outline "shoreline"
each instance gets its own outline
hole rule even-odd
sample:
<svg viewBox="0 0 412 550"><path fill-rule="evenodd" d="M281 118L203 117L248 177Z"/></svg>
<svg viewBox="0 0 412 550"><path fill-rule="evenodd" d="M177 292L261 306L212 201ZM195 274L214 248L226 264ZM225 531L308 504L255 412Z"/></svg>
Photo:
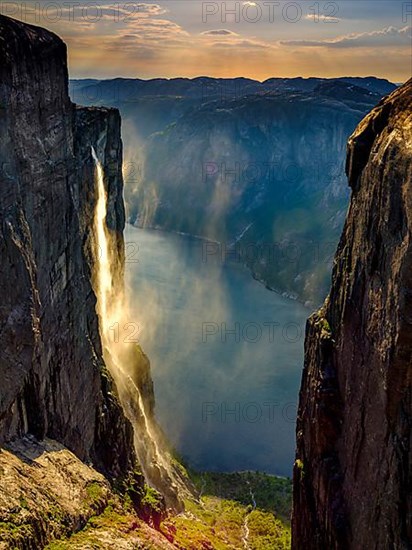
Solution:
<svg viewBox="0 0 412 550"><path fill-rule="evenodd" d="M245 262L234 262L229 259L226 263L234 265L234 263L239 264L247 270L251 274L252 278L267 289L268 291L273 292L284 298L300 304L309 312L308 315L309 315L318 308L315 304L308 305L300 296L287 291L276 288L271 286L255 272ZM137 229L153 231L170 235L176 235L195 240L220 245L222 244L222 242L199 235L194 235L189 233L173 230L167 230L163 228L154 226L148 226L144 227L131 223L128 220L125 224Z"/></svg>

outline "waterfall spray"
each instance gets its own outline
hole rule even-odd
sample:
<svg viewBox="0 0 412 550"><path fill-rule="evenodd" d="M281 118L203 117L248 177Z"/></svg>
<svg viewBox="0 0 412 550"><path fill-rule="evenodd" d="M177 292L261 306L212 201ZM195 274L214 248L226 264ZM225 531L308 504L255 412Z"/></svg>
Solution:
<svg viewBox="0 0 412 550"><path fill-rule="evenodd" d="M187 480L183 479L180 471L176 469L166 448L160 448L157 425L146 411L144 399L137 381L133 379L134 368L143 355L138 345L124 341L120 338L114 341L111 328L116 323L126 324L128 319L127 305L124 294L123 281L119 284L119 277L115 271L118 264L118 254L115 235L111 234L106 224L107 208L107 195L104 183L104 171L93 147L92 154L95 165L95 180L97 199L94 218L95 253L96 257L94 272L94 290L96 295L100 334L103 348L103 358L116 384L121 402L126 414L134 427L134 444L139 462L146 480L154 487L164 494L166 487L171 497L169 501L176 501L180 489L187 491Z"/></svg>

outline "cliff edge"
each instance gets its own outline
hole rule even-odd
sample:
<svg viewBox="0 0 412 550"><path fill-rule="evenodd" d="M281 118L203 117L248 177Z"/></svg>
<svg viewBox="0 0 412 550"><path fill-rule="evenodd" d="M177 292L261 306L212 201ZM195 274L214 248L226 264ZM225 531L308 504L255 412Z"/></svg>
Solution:
<svg viewBox="0 0 412 550"><path fill-rule="evenodd" d="M411 399L412 317L412 79L380 103L360 124L348 142L347 173L352 192L350 207L334 263L331 292L323 307L307 321L305 356L297 424L297 451L294 473L293 549L312 550L408 549L412 547L411 435L412 407Z"/></svg>
<svg viewBox="0 0 412 550"><path fill-rule="evenodd" d="M93 263L90 241L96 196L91 145L97 151L103 167L108 196L107 225L117 233L119 264L124 258L122 231L124 226L122 163L119 113L114 109L78 109L69 99L65 44L49 31L0 16L0 293L2 300L0 310L0 446L30 433L40 441L46 437L59 441L83 461L91 463L108 477L119 477L134 466L133 429L121 409L113 382L104 365L96 311L96 299L91 282Z"/></svg>

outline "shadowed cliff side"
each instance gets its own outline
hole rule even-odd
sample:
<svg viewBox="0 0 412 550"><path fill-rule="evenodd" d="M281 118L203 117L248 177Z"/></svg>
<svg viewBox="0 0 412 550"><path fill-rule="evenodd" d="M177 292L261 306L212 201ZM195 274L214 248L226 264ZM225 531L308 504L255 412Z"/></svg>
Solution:
<svg viewBox="0 0 412 550"><path fill-rule="evenodd" d="M307 324L304 365L297 425L297 451L294 474L293 548L309 550L407 549L412 547L411 434L412 408L411 397L412 303L412 79L384 100L362 121L348 142L347 173L352 191L351 203L334 264L331 292L322 309L312 315Z"/></svg>
<svg viewBox="0 0 412 550"><path fill-rule="evenodd" d="M133 432L120 407L112 381L104 366L96 312L96 299L91 286L92 257L88 243L93 224L94 193L94 165L91 156L91 144L99 152L108 182L108 225L119 232L118 246L119 262L123 262L123 243L121 235L124 225L122 194L122 150L119 113L114 109L77 110L68 98L68 81L65 45L59 38L48 31L0 16L0 293L2 300L0 311L0 444L29 433L40 439L50 437L64 444L82 460L92 462L95 467L110 477L120 476L134 466Z"/></svg>

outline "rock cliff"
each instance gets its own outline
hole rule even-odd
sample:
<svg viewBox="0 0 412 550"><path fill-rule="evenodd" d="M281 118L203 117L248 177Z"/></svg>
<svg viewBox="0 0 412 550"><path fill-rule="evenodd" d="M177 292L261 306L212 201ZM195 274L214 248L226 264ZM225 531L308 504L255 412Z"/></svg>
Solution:
<svg viewBox="0 0 412 550"><path fill-rule="evenodd" d="M335 259L331 292L323 307L309 319L307 326L304 365L297 425L297 454L294 473L293 549L313 550L407 549L412 547L411 450L412 258L412 79L378 105L360 124L348 142L347 173L352 191L350 207Z"/></svg>
<svg viewBox="0 0 412 550"><path fill-rule="evenodd" d="M114 385L104 365L96 311L96 298L92 289L91 274L94 260L90 240L95 202L94 167L91 146L95 148L103 167L108 196L107 225L117 232L118 262L122 265L124 255L122 235L124 216L122 197L122 145L120 137L120 116L115 109L78 109L69 100L65 45L58 37L47 31L0 16L0 293L2 300L0 311L0 446L29 432L39 440L49 437L62 443L82 460L89 462L110 478L121 475L134 465L133 431L119 404Z"/></svg>

